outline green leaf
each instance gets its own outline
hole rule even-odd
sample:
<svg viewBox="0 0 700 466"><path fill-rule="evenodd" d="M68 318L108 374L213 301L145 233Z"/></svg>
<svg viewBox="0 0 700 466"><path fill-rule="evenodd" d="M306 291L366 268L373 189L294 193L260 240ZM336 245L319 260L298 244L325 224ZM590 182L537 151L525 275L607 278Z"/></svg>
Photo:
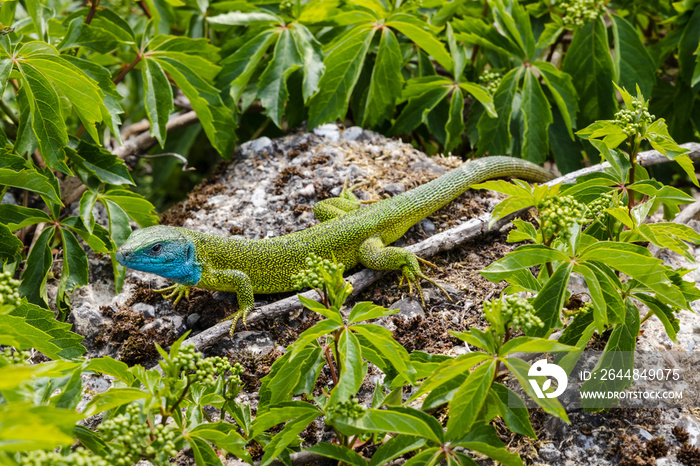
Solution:
<svg viewBox="0 0 700 466"><path fill-rule="evenodd" d="M437 30L421 20L420 21L417 16L400 13L391 16L385 25L397 30L405 35L428 54L432 56L441 66L448 70L453 70L453 63L449 54L441 41L436 38L436 34Z"/></svg>
<svg viewBox="0 0 700 466"><path fill-rule="evenodd" d="M535 43L529 16L521 4L517 2L508 2L507 6L502 0L498 0L495 2L494 16L500 27L500 30L518 44L521 53L521 57L531 61L535 53Z"/></svg>
<svg viewBox="0 0 700 466"><path fill-rule="evenodd" d="M458 378L463 374L467 374L472 367L491 358L489 354L478 352L472 352L455 359L451 358L442 362L426 379L421 385L419 389L411 398L411 401L427 393L432 393L436 391L443 393L448 393L451 389L439 389L447 384L451 388L450 382L456 378ZM429 409L425 406L424 409Z"/></svg>
<svg viewBox="0 0 700 466"><path fill-rule="evenodd" d="M324 62L326 69L319 82L319 90L311 99L309 103L309 117L308 124L309 130L322 124L337 119L343 119L347 111L350 96L360 75L361 70L375 31L373 25L361 24L346 32L326 57Z"/></svg>
<svg viewBox="0 0 700 466"><path fill-rule="evenodd" d="M535 336L543 336L548 333L551 329L563 328L561 320L561 311L566 301L569 278L573 267L573 263L564 262L557 267L554 272L532 303L532 305L535 309L535 314L544 322L544 327L532 329L526 333Z"/></svg>
<svg viewBox="0 0 700 466"><path fill-rule="evenodd" d="M106 199L118 205L137 223L142 227L154 225L158 222L154 206L142 196L131 191L120 189L112 189L101 195L101 199Z"/></svg>
<svg viewBox="0 0 700 466"><path fill-rule="evenodd" d="M695 175L693 163L687 155L689 150L682 147L677 144L670 135L664 119L660 118L655 121L647 128L646 137L649 141L652 147L660 152L670 159L678 162L681 167L688 175L693 183L697 186L699 186L697 178Z"/></svg>
<svg viewBox="0 0 700 466"><path fill-rule="evenodd" d="M302 86L302 94L305 103L318 89L318 85L325 68L323 62L323 55L320 44L313 35L304 25L297 23L293 23L291 31L298 50L302 57L304 76ZM314 4L314 7L319 4Z"/></svg>
<svg viewBox="0 0 700 466"><path fill-rule="evenodd" d="M551 352L571 351L577 348L563 344L555 340L523 336L519 336L510 340L499 349L499 355L503 356L515 353Z"/></svg>
<svg viewBox="0 0 700 466"><path fill-rule="evenodd" d="M207 21L212 24L220 25L237 26L249 25L253 23L276 23L283 27L285 23L284 20L278 16L273 14L261 11L255 11L247 12L236 11L210 17L207 18Z"/></svg>
<svg viewBox="0 0 700 466"><path fill-rule="evenodd" d="M556 398L539 398L534 392L529 382L529 377L528 373L530 368L529 364L520 359L511 357L501 359L506 365L508 369L516 378L519 384L529 397L546 412L563 420L568 423L570 422L564 409Z"/></svg>
<svg viewBox="0 0 700 466"><path fill-rule="evenodd" d="M104 411L128 404L134 401L146 398L150 395L147 391L136 388L125 387L123 388L112 388L106 392L97 394L93 398L88 404L83 412L87 417Z"/></svg>
<svg viewBox="0 0 700 466"><path fill-rule="evenodd" d="M44 212L38 209L29 208L10 204L0 204L0 220L12 231L16 231L27 226L45 222L50 222L52 219Z"/></svg>
<svg viewBox="0 0 700 466"><path fill-rule="evenodd" d="M392 134L404 134L412 131L422 123L427 123L429 113L449 94L449 87L439 86L431 89L416 97L410 98L401 113L397 118L390 131Z"/></svg>
<svg viewBox="0 0 700 466"><path fill-rule="evenodd" d="M462 135L466 129L464 122L464 116L463 112L464 108L464 97L459 89L455 89L452 94L450 102L449 118L445 127L447 138L445 145L445 151L450 152L461 144L462 140Z"/></svg>
<svg viewBox="0 0 700 466"><path fill-rule="evenodd" d="M282 125L281 119L284 113L284 107L289 95L286 83L287 77L302 65L302 59L293 38L292 33L289 29L285 29L280 34L274 49L272 59L260 77L258 84L258 97L267 111L267 115L280 129Z"/></svg>
<svg viewBox="0 0 700 466"><path fill-rule="evenodd" d="M538 69L551 93L566 125L566 127L572 139L574 139L573 132L573 127L576 127L576 117L578 109L578 97L570 75L561 71L549 62L536 61L532 64Z"/></svg>
<svg viewBox="0 0 700 466"><path fill-rule="evenodd" d="M384 27L381 34L381 38L367 93L362 110L361 126L370 127L379 125L392 116L396 106L396 102L401 96L403 84L403 77L401 73L403 61L399 44L392 30Z"/></svg>
<svg viewBox="0 0 700 466"><path fill-rule="evenodd" d="M510 130L510 125L512 110L513 99L517 90L521 75L521 69L513 69L506 74L502 79L500 84L494 95L494 104L498 117L493 117L487 113L482 114L477 125L479 134L478 149L477 155L488 153L493 155L509 153L511 135Z"/></svg>
<svg viewBox="0 0 700 466"><path fill-rule="evenodd" d="M161 54L151 55L171 77L189 100L200 121L207 136L213 147L224 157L229 157L235 138L235 122L230 111L222 102L219 90L211 85L186 63L182 61L170 52Z"/></svg>
<svg viewBox="0 0 700 466"><path fill-rule="evenodd" d="M446 437L452 439L465 435L475 423L488 394L490 388L494 380L495 373L498 363L496 360L491 360L480 365L470 373L466 380L457 391L449 404L450 414L447 423Z"/></svg>
<svg viewBox="0 0 700 466"><path fill-rule="evenodd" d="M297 294L298 297L302 305L308 309L320 314L328 319L338 323L339 325L343 325L343 319L338 310L333 309L329 309L324 305L317 301L306 297L301 294Z"/></svg>
<svg viewBox="0 0 700 466"><path fill-rule="evenodd" d="M23 169L18 171L7 168L0 168L0 185L10 186L28 190L46 197L47 200L58 205L63 206L59 194L53 185L45 175L34 169Z"/></svg>
<svg viewBox="0 0 700 466"><path fill-rule="evenodd" d="M52 264L51 243L55 232L54 228L48 227L43 230L28 255L25 268L21 276L21 283L19 289L20 293L27 298L29 302L48 308L46 285L47 276Z"/></svg>
<svg viewBox="0 0 700 466"><path fill-rule="evenodd" d="M580 253L578 261L589 260L599 261L639 281L657 293L657 297L680 308L686 308L687 304L682 294L671 282L667 276L661 260L652 257L648 250L640 246L624 243L607 241L594 244Z"/></svg>
<svg viewBox="0 0 700 466"><path fill-rule="evenodd" d="M528 410L525 404L517 394L504 385L494 382L491 387L487 401L487 406L494 404L498 407L501 416L510 430L515 433L533 438L537 437L531 424Z"/></svg>
<svg viewBox="0 0 700 466"><path fill-rule="evenodd" d="M108 356L99 358L89 359L84 367L84 370L89 370L115 377L115 378L124 382L129 385L133 382L134 376L129 371L128 365L123 362L114 359Z"/></svg>
<svg viewBox="0 0 700 466"><path fill-rule="evenodd" d="M269 29L261 32L243 45L232 55L224 59L221 63L222 68L215 82L216 86L220 88L229 87L229 92L234 102L238 101L261 60L269 47L277 38L279 33L278 29Z"/></svg>
<svg viewBox="0 0 700 466"><path fill-rule="evenodd" d="M424 446L426 442L425 439L407 435L399 435L390 439L376 450L372 456L369 466L379 466L389 463L390 461L411 451L416 450Z"/></svg>
<svg viewBox="0 0 700 466"><path fill-rule="evenodd" d="M30 65L23 64L19 67L22 77L22 84L17 96L20 112L20 118L15 149L21 155L32 151L38 146L44 159L49 167L70 175L70 169L65 165L64 156L60 149L68 143L68 137L64 120L60 110L61 106L59 97L49 80L41 73Z"/></svg>
<svg viewBox="0 0 700 466"><path fill-rule="evenodd" d="M611 15L614 49L613 57L616 77L616 82L626 89L634 89L637 85L644 95L650 96L655 83L656 65L649 52L642 42L635 28L625 19L616 15Z"/></svg>
<svg viewBox="0 0 700 466"><path fill-rule="evenodd" d="M201 424L190 431L190 435L213 443L218 448L226 451L246 460L250 460L250 455L245 449L247 441L236 431L236 426L227 422L219 422L215 423L207 423Z"/></svg>
<svg viewBox="0 0 700 466"><path fill-rule="evenodd" d="M78 241L71 231L65 228L60 228L60 232L63 246L63 270L59 282L58 293L58 299L62 301L62 296L67 292L72 292L75 288L87 285L89 280L88 271L88 262L87 255Z"/></svg>
<svg viewBox="0 0 700 466"><path fill-rule="evenodd" d="M356 395L365 377L367 368L362 359L362 354L360 344L357 338L353 333L346 329L340 336L338 343L338 364L340 368L340 373L338 383L332 390L328 403L333 404L344 401Z"/></svg>
<svg viewBox="0 0 700 466"><path fill-rule="evenodd" d="M30 402L19 401L0 405L0 452L15 452L39 450L51 450L60 446L70 446L73 442L73 427L84 416L72 409L62 409L51 406L32 406Z"/></svg>
<svg viewBox="0 0 700 466"><path fill-rule="evenodd" d="M167 135L167 131L166 126L174 107L172 89L167 77L160 65L152 59L146 58L142 67L141 71L144 89L145 105L146 112L150 123L150 134L156 138L163 148Z"/></svg>
<svg viewBox="0 0 700 466"><path fill-rule="evenodd" d="M442 443L443 437L442 428L437 420L422 411L412 408L406 408L390 407L385 410L371 409L366 410L364 416L357 419L348 418L338 419L334 421L336 425L340 427L347 426L367 432L387 432L410 435L428 439L438 443Z"/></svg>
<svg viewBox="0 0 700 466"><path fill-rule="evenodd" d="M473 83L467 82L460 82L459 85L460 88L466 91L473 97L481 103L491 117L496 117L497 115L493 102L493 100L489 93L481 86Z"/></svg>
<svg viewBox="0 0 700 466"><path fill-rule="evenodd" d="M562 70L571 76L579 98L579 109L578 124L587 125L596 120L611 119L615 111L614 89L613 85L614 75L614 65L610 55L606 30L603 21L599 19L588 23L574 32L572 42L564 58Z"/></svg>
<svg viewBox="0 0 700 466"><path fill-rule="evenodd" d="M388 309L368 301L357 303L354 305L348 317L348 324L353 324L359 322L366 321L385 316L392 315L398 312L401 309Z"/></svg>
<svg viewBox="0 0 700 466"><path fill-rule="evenodd" d="M342 326L344 324L329 320L323 320L309 328L299 335L296 341L290 349L291 353L291 359L293 359L300 351L304 349L312 342L323 336L328 335Z"/></svg>
<svg viewBox="0 0 700 466"><path fill-rule="evenodd" d="M10 312L10 316L22 318L29 325L49 336L48 340L37 340L32 342L32 347L40 351L52 359L67 359L76 358L84 354L86 350L81 344L83 337L71 331L72 325L66 323L60 322L55 319L54 312L29 303L23 302ZM59 350L54 350L55 346Z"/></svg>
<svg viewBox="0 0 700 466"><path fill-rule="evenodd" d="M216 453L212 448L204 439L192 435L187 439L194 456L196 466L223 465L223 464Z"/></svg>
<svg viewBox="0 0 700 466"><path fill-rule="evenodd" d="M279 403L267 410L262 414L257 416L253 423L250 438L257 438L260 434L277 425L298 418L304 418L310 416L318 417L323 413L314 406L308 403L299 401L285 402Z"/></svg>
<svg viewBox="0 0 700 466"><path fill-rule="evenodd" d="M467 16L453 22L453 24L459 31L465 31L455 35L456 39L467 43L479 45L483 47L508 56L517 57L522 59L522 51L519 46L508 37L500 33L498 29L480 19Z"/></svg>
<svg viewBox="0 0 700 466"><path fill-rule="evenodd" d="M0 61L0 96L4 95L4 92L11 72L13 68L14 63L12 59L7 58Z"/></svg>
<svg viewBox="0 0 700 466"><path fill-rule="evenodd" d="M14 262L20 260L20 252L23 247L23 243L17 237L13 235L11 230L7 226L0 224L0 261L5 262Z"/></svg>
<svg viewBox="0 0 700 466"><path fill-rule="evenodd" d="M299 418L286 424L283 430L272 437L271 441L265 446L265 453L261 461L261 466L267 466L285 450L289 444L296 440L298 435L319 415L314 413Z"/></svg>
<svg viewBox="0 0 700 466"><path fill-rule="evenodd" d="M60 348L52 343L50 335L27 323L25 319L18 316L0 315L0 338L3 345L11 345L18 349L27 350L34 348L42 352L45 350L56 358L60 352ZM24 379L19 377L11 377L8 373L2 383L2 389L11 389L23 382ZM30 367L26 367L21 370L26 369L27 378L34 373L34 368ZM43 370L38 367L37 371Z"/></svg>
<svg viewBox="0 0 700 466"><path fill-rule="evenodd" d="M326 457L343 462L345 464L360 466L367 466L367 461L360 455L354 451L344 446L336 445L324 442L320 442L304 450Z"/></svg>
<svg viewBox="0 0 700 466"><path fill-rule="evenodd" d="M358 324L351 327L352 331L356 332L364 337L374 350L384 358L391 365L395 368L398 373L404 376L414 385L416 381L416 372L410 363L409 355L405 348L396 341L390 331L378 325L370 324ZM362 351L364 352L364 346Z"/></svg>
<svg viewBox="0 0 700 466"><path fill-rule="evenodd" d="M582 274L586 281L592 299L594 322L601 333L609 323L618 323L624 321L625 306L615 285L608 275L601 270L597 264L588 262L575 265L574 271Z"/></svg>
<svg viewBox="0 0 700 466"><path fill-rule="evenodd" d="M71 161L78 177L87 185L96 190L99 188L99 183L105 183L115 185L133 185L134 183L127 167L123 161L111 152L99 146L81 140L78 144L77 149L66 147L65 152L68 157ZM93 176L95 180L90 179Z"/></svg>
<svg viewBox="0 0 700 466"><path fill-rule="evenodd" d="M686 24L678 46L678 59L680 67L680 77L688 84L692 84L695 69L698 61L698 57L695 53L700 42L700 12L696 7Z"/></svg>
<svg viewBox="0 0 700 466"><path fill-rule="evenodd" d="M454 395L469 375L469 371L465 371L458 373L452 378L428 393L421 405L421 409L426 410L430 410L435 409L450 402L454 397Z"/></svg>
<svg viewBox="0 0 700 466"><path fill-rule="evenodd" d="M539 164L543 163L547 157L549 146L547 129L553 121L552 112L539 82L531 68L525 72L525 78L522 93L523 97L521 106L524 122L524 127L522 151L523 158Z"/></svg>
<svg viewBox="0 0 700 466"><path fill-rule="evenodd" d="M491 281L496 282L507 279L513 273L521 269L555 261L569 261L568 256L562 252L544 245L535 244L519 246L516 250L509 253L503 258L495 262L480 272L482 276Z"/></svg>
<svg viewBox="0 0 700 466"><path fill-rule="evenodd" d="M649 295L642 293L635 293L631 295L633 296L641 301L649 307L650 311L654 313L661 322L664 327L667 334L674 343L677 343L677 334L680 328L679 320L674 314L672 309L664 303Z"/></svg>

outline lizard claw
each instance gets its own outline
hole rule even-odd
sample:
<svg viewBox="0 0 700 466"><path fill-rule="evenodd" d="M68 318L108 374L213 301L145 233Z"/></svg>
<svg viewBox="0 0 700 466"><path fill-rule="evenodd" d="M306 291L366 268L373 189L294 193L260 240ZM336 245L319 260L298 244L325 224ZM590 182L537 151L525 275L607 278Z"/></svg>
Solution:
<svg viewBox="0 0 700 466"><path fill-rule="evenodd" d="M427 281L442 291L450 302L453 302L453 300L443 287L436 281L428 277L419 270L412 270L407 266L402 269L402 276L399 285L400 287L405 277L409 287L409 294L413 295L413 285L415 285L423 307L425 307L424 293L420 284L420 280L422 279ZM421 261L436 267L435 265L427 261L419 259Z"/></svg>
<svg viewBox="0 0 700 466"><path fill-rule="evenodd" d="M175 297L173 307L177 306L177 305L181 300L184 295L189 301L191 289L191 285L179 284L174 284L165 288L154 290L156 292L161 294L164 299L170 299Z"/></svg>
<svg viewBox="0 0 700 466"><path fill-rule="evenodd" d="M232 322L231 327L228 335L232 338L235 331L238 320L241 319L243 324L247 328L246 318L251 309L242 309L230 315L219 321L219 323L231 320Z"/></svg>

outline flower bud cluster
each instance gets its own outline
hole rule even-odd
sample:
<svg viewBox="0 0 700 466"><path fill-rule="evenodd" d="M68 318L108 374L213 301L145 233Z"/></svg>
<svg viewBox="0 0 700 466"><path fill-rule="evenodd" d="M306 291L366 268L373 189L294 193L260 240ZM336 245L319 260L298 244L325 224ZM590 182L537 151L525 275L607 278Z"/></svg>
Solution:
<svg viewBox="0 0 700 466"><path fill-rule="evenodd" d="M242 372L242 367L238 364L232 367L227 359L216 356L212 357L204 358L201 352L197 352L194 346L188 345L180 348L176 355L171 357L171 364L180 369L186 371L191 382L197 382L209 386L213 385L216 381L216 377L228 371L233 375L230 381L240 383L240 378L238 377Z"/></svg>
<svg viewBox="0 0 700 466"><path fill-rule="evenodd" d="M529 303L527 299L512 295L508 295L503 298L496 299L491 301L484 301L483 305L485 314L490 314L495 311L500 307L501 319L504 323L506 327L512 326L516 328L521 328L525 331L535 328L543 328L544 324L539 317L536 316L534 307Z"/></svg>
<svg viewBox="0 0 700 466"><path fill-rule="evenodd" d="M20 295L18 290L20 283L20 281L13 279L9 271L4 271L0 273L0 308L6 306L16 307L20 301Z"/></svg>
<svg viewBox="0 0 700 466"><path fill-rule="evenodd" d="M549 238L556 234L564 240L568 239L570 235L570 227L575 223L583 224L587 223L585 217L586 209L585 205L577 201L570 195L557 195L545 199L538 206L538 210L540 214L540 221L545 238Z"/></svg>
<svg viewBox="0 0 700 466"><path fill-rule="evenodd" d="M29 452L26 457L22 458L21 464L27 466L110 466L110 463L86 449L80 448L64 456L58 452L35 451Z"/></svg>
<svg viewBox="0 0 700 466"><path fill-rule="evenodd" d="M567 0L559 2L559 6L564 12L562 19L564 26L570 29L577 28L597 19L605 13L605 7L604 2L597 0Z"/></svg>
<svg viewBox="0 0 700 466"><path fill-rule="evenodd" d="M479 78L479 82L484 85L489 92L493 95L496 91L500 85L502 78L503 74L502 73L490 70L485 70Z"/></svg>
<svg viewBox="0 0 700 466"><path fill-rule="evenodd" d="M0 354L0 366L7 365L12 365L23 364L27 362L31 356L31 351L18 351L8 347L3 350Z"/></svg>
<svg viewBox="0 0 700 466"><path fill-rule="evenodd" d="M110 464L118 466L125 466L134 464L144 458L154 460L156 464L168 464L168 458L177 456L178 452L175 443L177 435L174 424L166 426L158 425L152 431L148 424L141 420L141 408L137 403L132 403L127 407L126 412L104 422L100 425L98 429L102 436L111 440L110 444Z"/></svg>
<svg viewBox="0 0 700 466"><path fill-rule="evenodd" d="M650 114L644 101L642 100L634 99L632 102L632 108L623 109L615 114L615 120L617 124L623 128L623 130L629 137L644 131L643 130L656 119L654 115Z"/></svg>
<svg viewBox="0 0 700 466"><path fill-rule="evenodd" d="M348 417L352 419L357 419L363 416L366 410L359 402L358 398L354 397L346 401L335 404L326 408L326 413L328 418L343 417Z"/></svg>
<svg viewBox="0 0 700 466"><path fill-rule="evenodd" d="M344 270L344 265L334 263L327 259L323 259L312 253L305 260L306 267L308 268L291 277L292 282L296 289L309 288L322 289L324 284L324 271L333 278L338 271L342 277Z"/></svg>
<svg viewBox="0 0 700 466"><path fill-rule="evenodd" d="M602 194L597 198L586 205L585 218L585 223L589 223L593 221L608 208L624 205L622 201L619 197L614 201L612 192Z"/></svg>

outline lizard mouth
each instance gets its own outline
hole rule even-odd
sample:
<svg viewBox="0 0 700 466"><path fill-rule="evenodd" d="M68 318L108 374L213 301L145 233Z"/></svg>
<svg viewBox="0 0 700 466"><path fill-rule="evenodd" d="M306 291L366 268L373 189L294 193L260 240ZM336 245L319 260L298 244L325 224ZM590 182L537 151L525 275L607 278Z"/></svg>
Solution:
<svg viewBox="0 0 700 466"><path fill-rule="evenodd" d="M129 259L130 254L131 256L131 251L126 250L122 249L120 249L116 252L115 256L116 260L122 265L126 265Z"/></svg>

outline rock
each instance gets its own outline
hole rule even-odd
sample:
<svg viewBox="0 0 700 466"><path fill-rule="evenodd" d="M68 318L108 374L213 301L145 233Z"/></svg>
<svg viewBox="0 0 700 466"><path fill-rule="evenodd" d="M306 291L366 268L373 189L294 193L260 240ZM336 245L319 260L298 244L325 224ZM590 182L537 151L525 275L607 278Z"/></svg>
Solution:
<svg viewBox="0 0 700 466"><path fill-rule="evenodd" d="M426 218L426 219L421 220L418 225L419 225L425 233L429 235L433 235L436 233L437 229L435 223L431 221L432 220Z"/></svg>
<svg viewBox="0 0 700 466"><path fill-rule="evenodd" d="M194 314L191 314L187 317L186 322L188 328L193 328L200 319L201 315L197 313L192 313Z"/></svg>
<svg viewBox="0 0 700 466"><path fill-rule="evenodd" d="M270 333L266 331L243 331L235 333L232 338L232 345L235 350L245 349L247 351L254 352L260 354L267 354L275 349L275 344Z"/></svg>
<svg viewBox="0 0 700 466"><path fill-rule="evenodd" d="M406 192L406 186L400 183L391 183L382 187L382 192L383 192L392 196L394 196Z"/></svg>
<svg viewBox="0 0 700 466"><path fill-rule="evenodd" d="M257 188L253 193L251 200L252 204L257 208L262 208L267 205L266 198L266 190L263 188Z"/></svg>
<svg viewBox="0 0 700 466"><path fill-rule="evenodd" d="M390 306L390 309L401 309L395 316L402 318L404 320L409 320L419 316L425 319L425 312L421 305L420 301L415 299L410 298L406 298L398 301L394 303Z"/></svg>
<svg viewBox="0 0 700 466"><path fill-rule="evenodd" d="M144 319L151 319L155 318L156 311L155 306L140 302L135 304L131 308L134 312L139 312L143 315Z"/></svg>
<svg viewBox="0 0 700 466"><path fill-rule="evenodd" d="M309 198L316 196L316 192L315 188L313 184L308 184L308 185L301 189L297 190L296 195L301 196Z"/></svg>
<svg viewBox="0 0 700 466"><path fill-rule="evenodd" d="M696 419L692 417L688 414L683 414L680 419L677 425L685 429L689 436L688 443L696 447L700 447L700 423Z"/></svg>
<svg viewBox="0 0 700 466"><path fill-rule="evenodd" d="M17 202L15 197L12 193L8 192L6 192L2 198L1 202L0 203L5 204L10 204L17 205Z"/></svg>
<svg viewBox="0 0 700 466"><path fill-rule="evenodd" d="M343 131L340 137L344 140L353 141L358 139L362 136L363 130L361 127L353 126L348 128Z"/></svg>
<svg viewBox="0 0 700 466"><path fill-rule="evenodd" d="M637 427L637 434L639 438L645 441L650 441L653 437L653 435L647 431L647 430L640 427Z"/></svg>
<svg viewBox="0 0 700 466"><path fill-rule="evenodd" d="M340 133L339 129L337 125L332 123L328 123L330 124L325 124L318 127L313 130L313 133L318 136L322 137L332 142L338 142L340 138Z"/></svg>
<svg viewBox="0 0 700 466"><path fill-rule="evenodd" d="M85 337L86 341L93 340L100 332L102 326L110 322L101 312L92 308L90 305L84 304L73 309L68 319L68 320L73 322L73 331Z"/></svg>
<svg viewBox="0 0 700 466"><path fill-rule="evenodd" d="M257 152L261 152L265 151L268 152L273 149L273 143L271 139L267 137L261 137L259 138L242 144L240 148L242 152L248 151Z"/></svg>
<svg viewBox="0 0 700 466"><path fill-rule="evenodd" d="M560 461L562 455L560 451L551 443L547 443L540 448L538 452L539 456L544 460L551 463L555 462Z"/></svg>

